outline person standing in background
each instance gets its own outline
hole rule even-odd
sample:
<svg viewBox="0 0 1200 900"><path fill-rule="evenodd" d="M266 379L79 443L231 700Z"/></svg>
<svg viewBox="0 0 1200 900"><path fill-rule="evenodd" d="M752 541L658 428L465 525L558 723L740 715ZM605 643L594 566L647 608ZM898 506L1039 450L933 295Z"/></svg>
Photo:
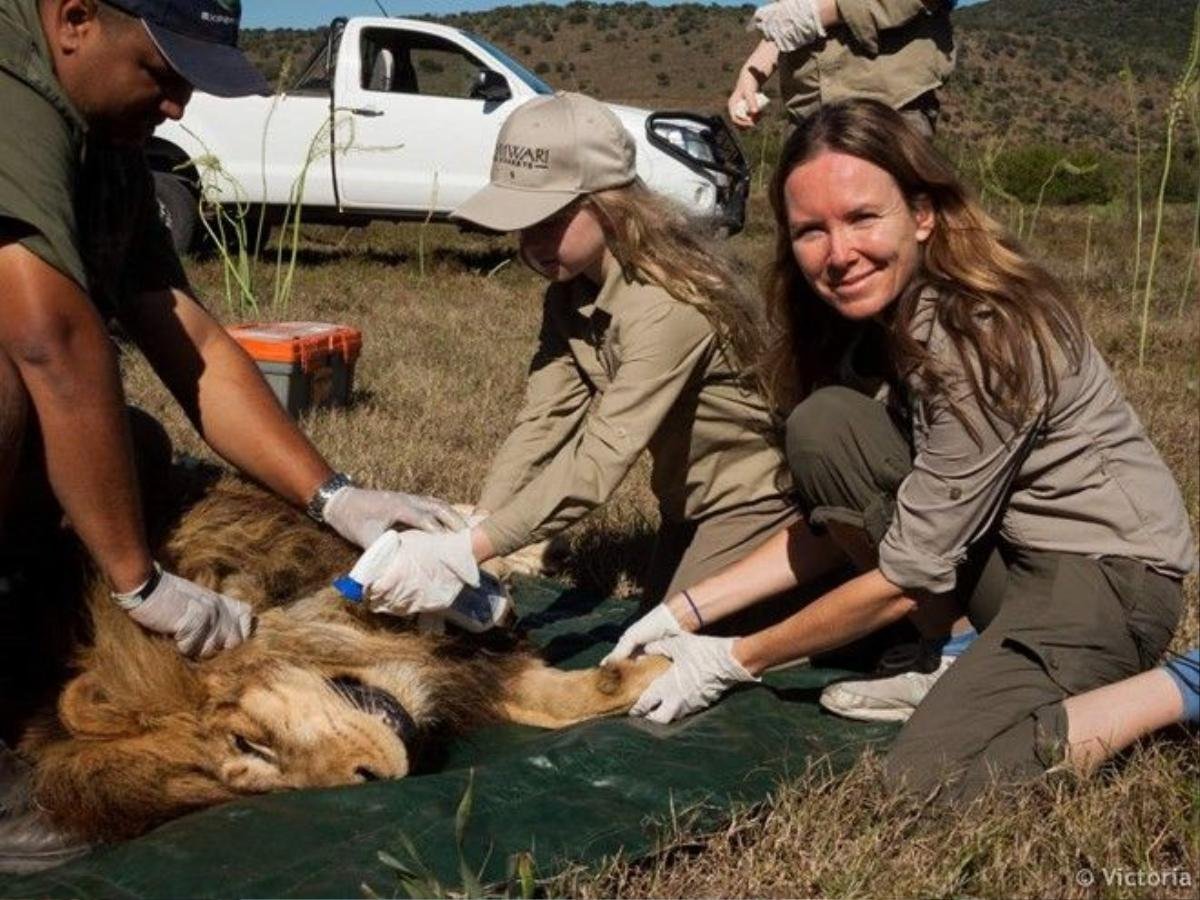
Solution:
<svg viewBox="0 0 1200 900"><path fill-rule="evenodd" d="M756 95L778 68L781 93L789 119L796 125L825 105L854 97L877 100L901 111L912 126L927 137L932 136L940 107L936 93L955 66L955 46L950 16L956 0L778 0L756 10L752 24L763 36L743 65L727 104L731 121L742 130L754 127L761 113Z"/></svg>

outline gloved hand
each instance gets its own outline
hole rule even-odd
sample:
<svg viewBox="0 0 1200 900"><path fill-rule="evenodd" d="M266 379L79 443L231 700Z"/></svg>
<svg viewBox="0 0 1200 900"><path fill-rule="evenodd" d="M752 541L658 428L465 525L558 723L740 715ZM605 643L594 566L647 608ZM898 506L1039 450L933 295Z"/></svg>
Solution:
<svg viewBox="0 0 1200 900"><path fill-rule="evenodd" d="M368 547L388 529L397 524L426 531L458 530L466 527L466 522L450 505L439 499L396 492L365 489L346 485L333 493L326 504L323 514L323 519L341 535L364 549Z"/></svg>
<svg viewBox="0 0 1200 900"><path fill-rule="evenodd" d="M601 662L602 666L628 659L636 652L652 642L685 633L675 616L664 603L660 603L635 622L622 634L614 648Z"/></svg>
<svg viewBox="0 0 1200 900"><path fill-rule="evenodd" d="M419 531L410 531L400 534L394 531L385 532L364 554L349 575L363 586L363 594L370 610L399 616L446 609L465 586L478 588L481 584L479 569L472 550L470 529L433 534Z"/></svg>
<svg viewBox="0 0 1200 900"><path fill-rule="evenodd" d="M664 724L706 708L718 699L734 684L762 680L748 673L733 656L732 649L737 639L700 636L687 634L652 642L645 648L647 653L663 655L673 660L673 665L648 686L631 709L630 714Z"/></svg>
<svg viewBox="0 0 1200 900"><path fill-rule="evenodd" d="M181 652L189 656L209 657L222 650L236 646L252 634L254 617L251 608L244 603L211 591L156 567L158 582L148 596L142 599L133 594L113 594L114 599L125 609L133 620L150 631L173 636Z"/></svg>
<svg viewBox="0 0 1200 900"><path fill-rule="evenodd" d="M752 23L766 39L773 42L781 52L790 52L809 45L826 36L825 30L819 15L816 0L778 0L759 8L753 13Z"/></svg>

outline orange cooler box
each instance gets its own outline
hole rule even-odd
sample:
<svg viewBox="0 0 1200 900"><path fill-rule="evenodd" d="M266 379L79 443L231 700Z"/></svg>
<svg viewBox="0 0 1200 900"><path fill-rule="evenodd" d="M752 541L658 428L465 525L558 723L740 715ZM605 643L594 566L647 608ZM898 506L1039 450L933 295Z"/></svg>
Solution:
<svg viewBox="0 0 1200 900"><path fill-rule="evenodd" d="M233 326L227 330L255 361L280 402L293 417L311 408L327 406L342 406L348 403L353 383L354 368L362 347L361 331L346 326L315 322L280 322Z"/></svg>

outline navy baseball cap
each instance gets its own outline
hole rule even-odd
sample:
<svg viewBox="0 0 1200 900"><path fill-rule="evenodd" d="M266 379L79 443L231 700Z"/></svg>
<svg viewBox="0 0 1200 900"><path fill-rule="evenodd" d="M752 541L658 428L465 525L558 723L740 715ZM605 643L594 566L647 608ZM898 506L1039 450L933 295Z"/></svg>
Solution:
<svg viewBox="0 0 1200 900"><path fill-rule="evenodd" d="M263 76L238 49L238 36L241 13L241 0L102 0L107 3L140 19L169 64L198 90L218 96L229 97L271 93L271 89Z"/></svg>

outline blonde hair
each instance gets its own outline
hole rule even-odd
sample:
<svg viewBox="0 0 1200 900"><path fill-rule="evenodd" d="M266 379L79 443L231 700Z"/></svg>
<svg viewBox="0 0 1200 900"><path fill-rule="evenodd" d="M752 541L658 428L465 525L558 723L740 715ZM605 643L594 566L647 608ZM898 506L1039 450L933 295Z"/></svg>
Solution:
<svg viewBox="0 0 1200 900"><path fill-rule="evenodd" d="M691 219L667 199L652 192L638 179L629 185L588 194L581 202L598 216L606 236L606 244L627 278L654 284L680 302L696 307L709 321L735 369L747 377L762 353L762 346L754 293L728 256L703 225Z"/></svg>
<svg viewBox="0 0 1200 900"><path fill-rule="evenodd" d="M791 246L784 186L795 168L826 150L855 156L887 171L896 181L911 209L920 198L928 201L934 213L935 226L924 246L919 272L897 299L888 325L887 344L897 374L913 380L924 398L944 397L947 380L962 372L985 412L1017 425L1057 394L1056 351L1061 351L1070 367L1077 366L1085 337L1074 303L1061 283L1035 261L983 210L947 162L890 107L872 100L852 100L824 107L791 135L784 147L770 190L777 230L775 261L766 283L767 313L777 332L762 364L768 393L779 406L791 405L832 379L856 325L838 315L817 296L800 271ZM936 316L963 365L949 373L910 332L920 295L926 286L937 289ZM1031 360L1039 368L1037 380L1030 370Z"/></svg>

